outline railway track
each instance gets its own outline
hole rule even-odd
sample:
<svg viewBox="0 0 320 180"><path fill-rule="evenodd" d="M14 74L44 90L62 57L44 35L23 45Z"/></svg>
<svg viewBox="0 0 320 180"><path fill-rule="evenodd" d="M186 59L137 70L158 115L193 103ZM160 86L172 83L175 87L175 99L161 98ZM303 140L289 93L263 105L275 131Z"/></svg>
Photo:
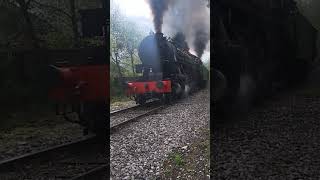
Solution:
<svg viewBox="0 0 320 180"><path fill-rule="evenodd" d="M155 104L160 104L160 101L159 100L155 100L150 102L149 102L144 105L136 105L128 108L112 111L110 112L110 116L115 116L117 114L123 113L136 110L138 109L142 109L147 107L150 106L157 105Z"/></svg>
<svg viewBox="0 0 320 180"><path fill-rule="evenodd" d="M136 109L141 107L141 105L137 105L127 108L119 110L117 110L110 112L110 116L113 116L119 113L121 113L132 110Z"/></svg>
<svg viewBox="0 0 320 180"><path fill-rule="evenodd" d="M106 175L106 170L108 166L106 157L105 156L105 149L97 139L95 135L91 135L82 139L72 142L52 147L39 151L30 153L20 156L5 160L0 162L0 179L53 179L89 179L89 177L94 177L103 176L103 171Z"/></svg>
<svg viewBox="0 0 320 180"><path fill-rule="evenodd" d="M111 112L110 115L110 133L112 134L118 131L131 123L135 122L141 118L156 113L160 110L166 107L165 105L161 104L161 102L159 101L154 101L149 103L142 106L140 105L125 109L117 111Z"/></svg>
<svg viewBox="0 0 320 180"><path fill-rule="evenodd" d="M82 139L75 141L52 147L38 151L33 152L20 156L5 160L0 162L0 179L34 179L35 177L39 178L70 179L77 180L88 179L100 179L100 177L107 177L107 172L109 165L107 162L104 151L98 147L99 141L96 141L96 136L90 135ZM121 118L124 115L135 115L132 117L122 118L123 121L116 123L110 129L111 133L122 128L124 126L140 118L152 114L164 107L158 102L151 102L143 106L138 105L127 109L111 112L110 115L111 119L115 117Z"/></svg>
<svg viewBox="0 0 320 180"><path fill-rule="evenodd" d="M79 140L33 152L6 160L0 161L0 179L10 179L23 178L32 179L35 177L61 179L81 180L88 179L100 179L100 177L107 177L107 171L109 167L106 160L101 160L104 155L96 143L94 142L98 142L95 135L90 135ZM115 111L110 113L110 133L113 133L117 131L131 123L136 121L143 117L153 114L166 107L156 100L142 106L140 105L122 110ZM70 166L74 166L73 172L69 173ZM13 172L16 176L10 178L10 174L12 175ZM98 157L99 152L101 156Z"/></svg>
<svg viewBox="0 0 320 180"><path fill-rule="evenodd" d="M71 180L83 180L98 179L96 178L103 179L107 179L107 174L106 173L109 168L109 166L107 165L102 165L100 166L90 170L75 177L70 179ZM102 177L106 177L106 178L102 178Z"/></svg>
<svg viewBox="0 0 320 180"><path fill-rule="evenodd" d="M22 164L32 160L36 158L43 157L47 156L48 157L53 153L57 153L65 151L68 149L74 149L85 145L93 142L97 139L94 138L97 136L93 135L89 135L89 136L82 138L82 139L70 142L55 146L51 147L41 150L29 153L19 156L4 160L0 161L0 172L5 169L15 166L17 164Z"/></svg>
<svg viewBox="0 0 320 180"><path fill-rule="evenodd" d="M110 134L112 134L120 130L126 126L132 123L137 121L141 118L147 116L157 113L162 109L166 108L177 103L181 103L181 100L184 100L180 99L175 101L171 104L170 105L166 104L163 104L160 100L152 101L144 105L139 105L128 108L121 110L114 111L110 113Z"/></svg>

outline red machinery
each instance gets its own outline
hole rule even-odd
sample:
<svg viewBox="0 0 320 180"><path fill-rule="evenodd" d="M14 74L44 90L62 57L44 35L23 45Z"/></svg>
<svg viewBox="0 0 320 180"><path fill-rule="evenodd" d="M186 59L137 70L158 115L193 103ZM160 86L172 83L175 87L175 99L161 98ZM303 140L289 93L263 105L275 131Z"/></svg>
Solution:
<svg viewBox="0 0 320 180"><path fill-rule="evenodd" d="M108 65L87 65L89 66L85 66L57 67L52 67L61 72L61 83L50 92L50 97L58 101L67 103L68 102L103 101L108 101L109 90L108 85Z"/></svg>
<svg viewBox="0 0 320 180"><path fill-rule="evenodd" d="M108 121L109 111L109 64L108 55L109 41L107 38L109 27L108 20L106 16L106 7L102 8L84 10L78 11L81 15L82 33L82 37L90 38L91 37L100 37L104 45L99 46L74 49L57 50L51 51L49 56L51 64L49 69L49 73L51 87L49 92L49 96L57 105L57 113L63 116L66 120L78 123L85 127L84 134L86 134L90 131L96 133L99 137L106 138L106 131L109 126ZM74 120L67 115L70 113L76 113L80 120Z"/></svg>
<svg viewBox="0 0 320 180"><path fill-rule="evenodd" d="M171 93L171 81L169 80L164 80L160 81L153 81L135 82L129 82L127 83L128 87L127 90L127 95L129 96L142 94L149 93Z"/></svg>
<svg viewBox="0 0 320 180"><path fill-rule="evenodd" d="M144 104L148 98L156 97L160 99L164 98L168 98L168 96L172 91L171 83L173 83L169 80L161 80L157 81L133 81L127 82L126 96L131 97L135 97L137 103L142 104Z"/></svg>
<svg viewBox="0 0 320 180"><path fill-rule="evenodd" d="M109 66L106 57L106 51L104 47L97 47L95 48L73 49L56 51L52 51L50 56L54 62L49 69L49 77L51 77L51 87L49 93L49 98L57 104L57 114L62 115L66 120L78 123L85 127L84 134L86 134L91 131L99 135L105 135L106 130L108 127L107 119L109 114L108 112L109 92ZM71 113L76 113L80 120L74 120L67 115ZM61 60L65 60L62 63Z"/></svg>

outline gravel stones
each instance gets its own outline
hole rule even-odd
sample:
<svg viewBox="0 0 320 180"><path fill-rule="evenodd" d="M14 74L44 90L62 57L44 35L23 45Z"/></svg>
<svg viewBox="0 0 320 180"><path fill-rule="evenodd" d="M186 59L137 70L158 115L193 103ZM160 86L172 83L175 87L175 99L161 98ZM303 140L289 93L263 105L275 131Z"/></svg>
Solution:
<svg viewBox="0 0 320 180"><path fill-rule="evenodd" d="M192 143L177 149L173 150L164 162L161 170L161 174L160 179L188 179L193 180L204 179L210 179L209 171L210 165L210 137L209 139L210 132L209 128L201 129L201 135L193 140Z"/></svg>
<svg viewBox="0 0 320 180"><path fill-rule="evenodd" d="M211 160L213 169L212 173L214 179L257 179L267 177L271 179L292 179L296 178L309 179L320 179L320 165L319 161L320 157L320 123L319 119L320 115L320 98L307 96L295 93L291 93L282 97L277 97L254 110L249 116L247 120L235 122L230 126L220 127L214 133L212 146L213 152L213 159Z"/></svg>
<svg viewBox="0 0 320 180"><path fill-rule="evenodd" d="M116 133L111 135L110 140L111 149L110 150L110 163L111 173L110 175L112 179L138 178L155 179L159 174L163 161L170 152L175 148L184 146L200 133L200 128L208 127L209 123L210 108L209 94L209 90L203 90L185 99L181 102L167 108L154 115L148 116L136 122Z"/></svg>
<svg viewBox="0 0 320 180"><path fill-rule="evenodd" d="M21 127L1 135L0 158L2 160L14 157L35 151L47 148L72 141L83 137L82 133L82 129L79 125L71 123L65 122L60 122L53 126L31 127Z"/></svg>
<svg viewBox="0 0 320 180"><path fill-rule="evenodd" d="M135 106L136 104L136 102L134 101L127 101L125 102L116 102L111 104L110 107L110 112L119 110L124 109Z"/></svg>

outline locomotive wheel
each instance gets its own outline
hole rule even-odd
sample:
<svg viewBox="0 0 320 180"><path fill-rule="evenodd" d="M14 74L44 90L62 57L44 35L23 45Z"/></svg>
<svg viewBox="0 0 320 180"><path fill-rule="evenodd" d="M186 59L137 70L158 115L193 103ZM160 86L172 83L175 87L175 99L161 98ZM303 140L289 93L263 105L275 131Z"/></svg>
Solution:
<svg viewBox="0 0 320 180"><path fill-rule="evenodd" d="M162 99L165 104L171 104L172 100L172 95L170 94L163 94L163 95Z"/></svg>
<svg viewBox="0 0 320 180"><path fill-rule="evenodd" d="M187 83L182 86L184 87L182 93L182 97L184 98L188 97L191 93L192 91L192 87L191 83Z"/></svg>
<svg viewBox="0 0 320 180"><path fill-rule="evenodd" d="M175 99L179 99L180 98L182 93L182 89L183 89L179 83L173 83L172 86L173 91L171 97L172 95Z"/></svg>
<svg viewBox="0 0 320 180"><path fill-rule="evenodd" d="M179 99L187 97L186 89L187 91L186 87L187 88L185 83L180 83L181 87L180 85L181 89L180 93L177 94L177 99Z"/></svg>
<svg viewBox="0 0 320 180"><path fill-rule="evenodd" d="M85 122L85 124L89 131L93 132L94 133L98 136L98 138L103 140L104 139L106 138L106 134L108 126L107 121L108 115L106 103L85 103L83 107L83 111L81 115L81 116Z"/></svg>

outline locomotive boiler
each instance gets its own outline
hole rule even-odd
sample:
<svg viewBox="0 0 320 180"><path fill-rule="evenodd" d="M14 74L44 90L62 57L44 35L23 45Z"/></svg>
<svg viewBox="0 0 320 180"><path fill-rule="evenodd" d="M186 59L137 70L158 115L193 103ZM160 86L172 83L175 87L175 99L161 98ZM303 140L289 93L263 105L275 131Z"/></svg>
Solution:
<svg viewBox="0 0 320 180"><path fill-rule="evenodd" d="M131 81L127 82L127 87L126 91L127 95L133 97L137 104L144 104L147 100L155 98L167 102L173 99L180 98L197 89L205 87L208 79L208 71L204 66L200 58L188 52L187 48L175 41L169 40L161 33L157 33L145 37L141 42L138 49L138 54L142 63L136 66L136 73L142 73L142 76L135 81Z"/></svg>

